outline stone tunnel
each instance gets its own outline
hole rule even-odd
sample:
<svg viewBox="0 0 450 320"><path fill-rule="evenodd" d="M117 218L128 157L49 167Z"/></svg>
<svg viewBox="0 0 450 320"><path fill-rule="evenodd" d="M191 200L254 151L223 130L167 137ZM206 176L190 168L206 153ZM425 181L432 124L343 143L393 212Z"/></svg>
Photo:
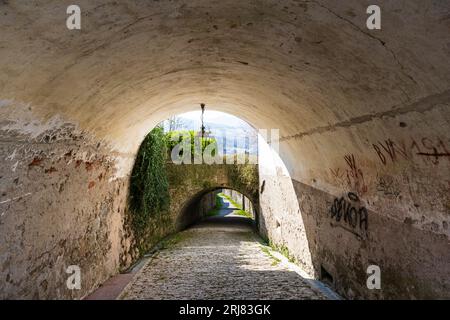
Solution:
<svg viewBox="0 0 450 320"><path fill-rule="evenodd" d="M258 181L258 172L256 164L248 164L244 165L234 164L233 165L221 164L176 165L170 162L167 167L169 186L169 190L171 202L169 212L173 214L172 221L168 226L174 229L163 233L168 234L183 229L199 220L202 216L202 204L200 200L207 194L219 189L228 189L235 190L246 196L251 202L255 204L259 203L258 190L258 185L247 183L238 174L240 168L245 167L249 169L252 181Z"/></svg>
<svg viewBox="0 0 450 320"><path fill-rule="evenodd" d="M366 27L368 1L288 0L282 1L190 0L167 1L57 0L22 1L0 1L0 219L0 298L81 298L134 262L127 222L128 181L139 145L152 127L172 115L197 109L202 102L211 108L236 115L257 128L280 129L279 157L261 159L259 166L259 231L273 242L285 246L314 278L331 277L338 292L347 298L394 299L450 298L450 86L450 2L422 0L378 1L382 11L381 30L371 30ZM68 265L79 265L83 270L83 290L71 291L64 287ZM81 8L81 30L68 30L66 8L75 1ZM366 288L367 268L371 265L380 266L383 284L379 291Z"/></svg>

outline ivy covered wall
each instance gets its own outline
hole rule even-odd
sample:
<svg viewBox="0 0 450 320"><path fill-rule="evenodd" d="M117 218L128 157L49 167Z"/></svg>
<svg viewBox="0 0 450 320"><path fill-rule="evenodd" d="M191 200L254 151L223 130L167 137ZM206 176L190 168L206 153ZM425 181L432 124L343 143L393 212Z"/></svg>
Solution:
<svg viewBox="0 0 450 320"><path fill-rule="evenodd" d="M173 133L165 134L162 128L156 127L145 138L138 152L130 180L129 205L129 216L128 223L133 235L133 243L136 259L144 254L163 238L182 229L199 220L203 217L202 211L191 205L200 200L202 195L215 189L226 188L236 189L247 196L257 205L258 201L258 172L257 165L247 164L243 165L209 164L185 164L177 165L172 163L169 156L173 143L171 137ZM203 147L215 141L205 139Z"/></svg>

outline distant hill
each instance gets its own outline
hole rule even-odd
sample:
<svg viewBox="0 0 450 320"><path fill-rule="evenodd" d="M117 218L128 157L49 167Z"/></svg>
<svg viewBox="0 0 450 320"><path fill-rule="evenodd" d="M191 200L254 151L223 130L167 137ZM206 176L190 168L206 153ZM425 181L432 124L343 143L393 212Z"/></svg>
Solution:
<svg viewBox="0 0 450 320"><path fill-rule="evenodd" d="M216 138L221 143L226 139L224 154L229 154L247 152L253 155L257 155L257 134L256 130L243 120L228 114L219 112L214 112L214 119L209 121L205 115L204 125L209 136ZM200 131L201 126L200 113L192 112L188 116L180 115L169 119L163 122L163 125L166 132L172 130L191 130Z"/></svg>

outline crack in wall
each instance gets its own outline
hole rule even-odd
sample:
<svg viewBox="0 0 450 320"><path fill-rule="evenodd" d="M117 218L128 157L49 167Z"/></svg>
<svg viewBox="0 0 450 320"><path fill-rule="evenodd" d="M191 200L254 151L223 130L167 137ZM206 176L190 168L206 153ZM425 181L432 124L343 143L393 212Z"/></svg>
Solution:
<svg viewBox="0 0 450 320"><path fill-rule="evenodd" d="M442 104L450 105L450 90L447 90L438 94L430 96L417 100L413 103L399 107L394 107L390 110L380 112L376 113L352 118L348 120L336 123L332 125L318 127L308 131L284 137L280 137L279 141L286 141L292 139L300 139L304 137L319 133L322 133L335 130L338 128L346 128L384 117L389 117L393 118L397 116L411 112L418 112L422 113L429 111Z"/></svg>
<svg viewBox="0 0 450 320"><path fill-rule="evenodd" d="M383 40L364 30L350 20L340 15L319 2L314 0L309 0L305 3L311 3L315 4L324 9L339 19L345 22L350 25L356 30L372 39L377 41L388 51L396 63L400 68L403 75L409 79L415 84L418 84L416 80L412 76L406 72L405 66L401 63L396 54L392 49L388 47L386 42Z"/></svg>

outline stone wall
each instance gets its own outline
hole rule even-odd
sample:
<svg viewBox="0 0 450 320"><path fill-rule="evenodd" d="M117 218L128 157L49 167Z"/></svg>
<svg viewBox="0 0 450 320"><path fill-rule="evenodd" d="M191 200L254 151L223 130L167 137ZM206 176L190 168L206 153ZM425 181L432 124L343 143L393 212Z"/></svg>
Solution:
<svg viewBox="0 0 450 320"><path fill-rule="evenodd" d="M217 194L219 194L221 190L222 189L218 189L206 194L201 198L200 203L200 210L203 217L207 216L210 211L216 208L216 200Z"/></svg>
<svg viewBox="0 0 450 320"><path fill-rule="evenodd" d="M0 299L19 298L27 299L62 298L80 298L120 270L120 265L127 265L131 262L129 234L124 228L128 180L116 176L116 165L119 158L126 159L127 155L116 154L100 141L96 142L84 133L76 129L74 125L54 119L45 124L32 122L20 126L4 117L0 124L0 156L2 163L0 170ZM67 275L66 270L69 265L78 265L81 270L81 290L68 290L66 286Z"/></svg>
<svg viewBox="0 0 450 320"><path fill-rule="evenodd" d="M209 193L226 188L240 190L241 193L246 194L252 197L252 201L259 201L253 197L257 192L257 183L253 186L245 185L238 178L237 180L232 167L238 166L251 166L255 168L253 175L259 175L255 165L208 165L204 164L200 165L180 165L168 164L168 169L171 200L170 211L175 228L173 231L177 231L188 226L194 222L202 218L210 206L206 203L202 203L202 198ZM209 203L213 199L204 199Z"/></svg>
<svg viewBox="0 0 450 320"><path fill-rule="evenodd" d="M150 231L141 239L135 239L131 225L132 215L127 206L129 176L135 156L117 153L103 141L97 140L72 124L59 119L51 119L46 122L37 122L27 111L19 119L18 114L21 107L15 106L15 120L9 120L14 113L3 106L0 127L0 156L2 163L0 170L0 299L22 298L27 299L79 299L89 294L110 277L131 266L142 254L140 243L145 242L148 249L164 237L183 228L201 218L201 214L187 209L199 196L215 188L232 185L225 165L220 167L197 165L182 166L168 165L171 201L169 213L152 218ZM69 290L66 285L69 275L66 271L70 265L79 265L81 273L81 290Z"/></svg>
<svg viewBox="0 0 450 320"><path fill-rule="evenodd" d="M404 108L404 112L392 113L381 118L375 117L305 136L282 140L280 148L282 156L297 150L311 150L306 153L299 152L295 163L275 157L271 160L260 157L260 189L261 211L260 230L276 245L287 248L312 275L327 278L332 277L335 288L344 296L350 298L401 298L410 299L450 297L450 247L449 243L450 233L450 193L448 178L450 174L450 139L448 129L449 120L444 110L449 107L448 94L428 98ZM381 290L369 290L366 285L368 265L378 265L381 270ZM352 140L351 144L342 144L341 153L328 152L334 145ZM389 128L389 134L380 128Z"/></svg>

